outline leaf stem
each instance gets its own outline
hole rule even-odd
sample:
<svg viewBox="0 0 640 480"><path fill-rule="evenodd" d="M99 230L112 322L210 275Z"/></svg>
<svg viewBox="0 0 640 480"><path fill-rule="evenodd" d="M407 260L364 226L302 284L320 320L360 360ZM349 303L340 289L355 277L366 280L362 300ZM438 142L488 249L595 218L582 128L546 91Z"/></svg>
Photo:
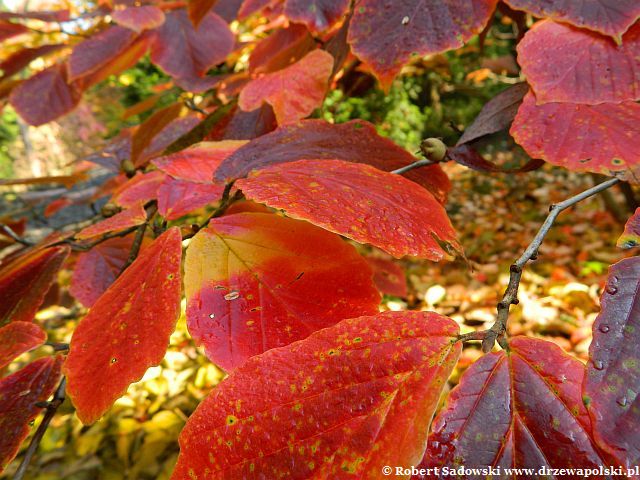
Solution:
<svg viewBox="0 0 640 480"><path fill-rule="evenodd" d="M587 198L603 191L621 182L616 178L611 178L559 203L551 205L547 217L535 236L523 253L510 267L510 277L508 285L501 300L497 306L497 317L495 322L489 330L460 335L458 341L482 340L482 348L485 353L490 352L497 340L501 347L507 349L506 330L510 306L520 303L517 296L524 266L531 260L535 260L538 255L538 249L560 213Z"/></svg>
<svg viewBox="0 0 640 480"><path fill-rule="evenodd" d="M4 232L4 233L15 241L25 246L33 246L34 243L25 239L19 235L9 226L3 223L0 223L0 231Z"/></svg>

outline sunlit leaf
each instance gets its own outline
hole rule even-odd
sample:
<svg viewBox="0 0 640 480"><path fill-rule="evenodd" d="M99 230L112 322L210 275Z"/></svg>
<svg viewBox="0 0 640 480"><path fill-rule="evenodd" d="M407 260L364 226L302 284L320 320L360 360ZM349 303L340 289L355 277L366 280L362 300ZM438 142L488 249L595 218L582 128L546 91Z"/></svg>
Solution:
<svg viewBox="0 0 640 480"><path fill-rule="evenodd" d="M46 333L35 323L19 321L14 321L0 328L0 370L10 363L21 354L30 350L44 343L47 337Z"/></svg>
<svg viewBox="0 0 640 480"><path fill-rule="evenodd" d="M458 386L451 392L445 409L440 412L434 421L423 465L427 467L499 467L534 468L536 472L543 466L555 468L596 468L607 463L600 454L592 437L590 420L582 401L581 388L585 370L582 363L565 353L553 343L538 339L519 337L510 340L510 352L490 353L476 361L463 375ZM520 476L503 474L502 478L521 478Z"/></svg>
<svg viewBox="0 0 640 480"><path fill-rule="evenodd" d="M613 39L585 30L547 20L536 23L526 34L518 46L518 60L523 72L536 95L537 103L560 102L597 104L607 102L619 102L640 100L640 22L629 29L622 39L622 45L617 45ZM553 63L550 69L550 58Z"/></svg>
<svg viewBox="0 0 640 480"><path fill-rule="evenodd" d="M264 213L243 213L214 219L192 239L185 261L185 284L189 330L197 343L204 345L208 358L225 369L235 368L249 357L306 337L315 331L334 324L341 319L378 312L380 297L373 285L371 269L352 247L336 236L304 222Z"/></svg>
<svg viewBox="0 0 640 480"><path fill-rule="evenodd" d="M8 39L21 34L29 32L29 31L24 25L16 23L0 20L0 41Z"/></svg>
<svg viewBox="0 0 640 480"><path fill-rule="evenodd" d="M116 214L111 217L107 218L87 227L75 234L75 238L80 239L86 239L114 231L124 230L130 227L144 223L147 219L145 210L140 202L130 208Z"/></svg>
<svg viewBox="0 0 640 480"><path fill-rule="evenodd" d="M333 66L333 57L328 53L322 50L314 50L292 65L276 72L266 74L253 80L243 88L240 94L238 104L244 111L250 111L258 108L265 102L269 103L273 108L279 125L294 122L311 114L315 108L320 107L325 96Z"/></svg>
<svg viewBox="0 0 640 480"><path fill-rule="evenodd" d="M55 65L38 73L24 81L12 90L10 96L10 103L25 121L31 125L36 126L41 125L57 118L71 111L76 106L80 99L82 93L75 87L67 83L66 65Z"/></svg>
<svg viewBox="0 0 640 480"><path fill-rule="evenodd" d="M116 23L139 33L145 30L157 28L163 24L165 20L165 14L161 9L152 5L142 5L144 6L128 7L112 12L111 16Z"/></svg>
<svg viewBox="0 0 640 480"><path fill-rule="evenodd" d="M482 31L495 9L496 0L361 0L355 7L349 31L348 40L354 53L371 68L382 85L386 88L390 86L392 80L411 59L460 47L475 34Z"/></svg>
<svg viewBox="0 0 640 480"><path fill-rule="evenodd" d="M204 207L215 203L220 200L224 189L223 185L208 183L196 183L167 177L160 186L158 190L158 212L168 220L174 220L194 211Z"/></svg>
<svg viewBox="0 0 640 480"><path fill-rule="evenodd" d="M68 356L63 369L68 381L68 393L82 422L86 424L92 423L99 419L127 389L130 384L140 379L148 368L159 363L163 357L180 312L180 290L181 236L178 227L173 227L159 237L138 257L95 303L87 316L82 319L74 331Z"/></svg>
<svg viewBox="0 0 640 480"><path fill-rule="evenodd" d="M637 466L640 462L640 431L638 427L640 420L640 355L637 347L640 340L640 316L638 307L640 299L638 293L640 286L640 257L632 257L619 262L610 268L606 286L601 298L601 311L593 325L593 339L589 351L590 360L587 366L587 373L584 385L585 402L594 425L594 433L599 446L609 452L626 468Z"/></svg>
<svg viewBox="0 0 640 480"><path fill-rule="evenodd" d="M50 44L32 48L26 48L19 50L1 62L0 63L0 70L2 70L3 78L11 76L25 68L34 60L47 55L61 49L64 45L60 44Z"/></svg>
<svg viewBox="0 0 640 480"><path fill-rule="evenodd" d="M157 168L176 179L199 183L211 184L214 177L214 173L222 161L246 143L246 141L227 140L219 142L203 142L181 151L167 156L154 159L152 162Z"/></svg>
<svg viewBox="0 0 640 480"><path fill-rule="evenodd" d="M442 390L460 352L460 343L451 343L459 328L452 320L431 312L388 312L371 317L361 317L344 321L315 333L306 339L252 358L236 370L204 400L190 418L180 436L181 452L172 479L193 478L227 479L232 478L381 478L382 467L387 465L410 467L418 463L424 451L427 433Z"/></svg>
<svg viewBox="0 0 640 480"><path fill-rule="evenodd" d="M515 9L524 10L536 16L547 18L571 24L575 26L590 29L613 37L618 38L632 25L640 18L640 3L635 0L600 0L593 2L577 2L573 0L549 0L545 1L533 0L504 0L508 5Z"/></svg>
<svg viewBox="0 0 640 480"><path fill-rule="evenodd" d="M256 139L241 148L222 162L216 173L216 178L221 181L227 181L247 175L251 170L275 164L304 159L338 159L351 162L366 163L386 172L403 167L414 162L417 158L388 139L380 136L373 125L365 121L355 120L341 124L333 124L320 120L305 120L294 124L282 126L273 132ZM405 176L429 189L440 202L444 201L451 184L439 165L434 165L407 172Z"/></svg>
<svg viewBox="0 0 640 480"><path fill-rule="evenodd" d="M31 321L34 317L45 296L55 279L58 271L69 252L68 247L55 247L38 249L19 256L4 264L0 270L0 323L0 327L15 321Z"/></svg>
<svg viewBox="0 0 640 480"><path fill-rule="evenodd" d="M247 198L285 211L288 216L309 221L324 228L362 243L369 243L397 257L411 255L438 261L446 255L439 242L449 243L454 249L459 249L453 228L444 209L429 192L413 182L398 175L381 171L368 165L351 163L338 160L302 160L297 162L275 165L253 173L247 178L236 181L236 186L241 189Z"/></svg>
<svg viewBox="0 0 640 480"><path fill-rule="evenodd" d="M148 173L138 173L132 178L118 188L114 193L111 201L116 204L126 208L131 208L137 205L144 204L150 200L157 198L157 193L158 189L167 175L160 171L152 171Z"/></svg>
<svg viewBox="0 0 640 480"><path fill-rule="evenodd" d="M616 245L617 247L626 249L635 247L640 245L640 208L638 208L625 224L624 232L618 239Z"/></svg>
<svg viewBox="0 0 640 480"><path fill-rule="evenodd" d="M29 425L43 409L35 404L46 401L54 391L60 378L60 368L63 358L59 356L55 358L47 357L36 360L17 372L0 380L0 432L0 472L2 472L17 453L22 443L29 433L30 429Z"/></svg>
<svg viewBox="0 0 640 480"><path fill-rule="evenodd" d="M535 95L528 93L519 109L510 131L516 142L521 145L532 158L539 158L555 165L562 166L574 171L588 171L612 175L635 182L640 182L640 152L637 147L637 139L640 134L640 105L634 102L614 103L591 105L568 103L551 103L536 105Z"/></svg>
<svg viewBox="0 0 640 480"><path fill-rule="evenodd" d="M144 158L140 160L139 158L144 150L150 145L155 136L159 134L162 130L180 115L183 107L182 103L177 102L156 111L149 117L137 128L132 137L131 144L131 159L137 167L142 165Z"/></svg>
<svg viewBox="0 0 640 480"><path fill-rule="evenodd" d="M309 52L314 49L316 45L314 40L307 28L299 24L292 24L286 28L279 29L258 43L252 52L249 58L249 70L256 73L265 72L272 72L283 68L301 59Z"/></svg>

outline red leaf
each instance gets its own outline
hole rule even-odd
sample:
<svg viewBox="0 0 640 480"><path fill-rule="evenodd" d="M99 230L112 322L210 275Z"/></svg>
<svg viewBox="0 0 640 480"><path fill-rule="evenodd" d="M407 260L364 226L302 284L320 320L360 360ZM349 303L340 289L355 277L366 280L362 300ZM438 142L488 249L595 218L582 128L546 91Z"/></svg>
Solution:
<svg viewBox="0 0 640 480"><path fill-rule="evenodd" d="M451 343L457 332L456 322L431 312L387 312L371 317L361 317L344 321L315 333L306 339L252 358L236 370L200 404L187 423L180 436L180 455L172 479L195 478L225 479L234 478L380 478L382 467L388 465L410 467L418 463L422 455L430 422L442 390L460 352L460 343Z"/></svg>
<svg viewBox="0 0 640 480"><path fill-rule="evenodd" d="M227 181L245 176L252 170L275 164L311 158L341 159L345 161L369 164L381 170L390 171L411 164L416 160L411 154L388 139L378 135L374 126L364 120L355 120L342 124L333 124L320 120L304 120L296 124L286 125L247 144L222 162L216 173L216 178L221 181ZM422 185L433 193L440 202L444 202L447 193L450 189L450 184L447 176L437 164L407 172L406 177Z"/></svg>
<svg viewBox="0 0 640 480"><path fill-rule="evenodd" d="M70 20L70 13L68 9L60 9L62 10L42 11L24 11L19 13L15 12L0 12L0 19L11 19L15 18L22 19L34 19L46 22L66 22Z"/></svg>
<svg viewBox="0 0 640 480"><path fill-rule="evenodd" d="M188 9L188 15L195 28L197 29L201 21L208 12L210 11L214 4L218 3L217 0L188 0L187 11Z"/></svg>
<svg viewBox="0 0 640 480"><path fill-rule="evenodd" d="M434 421L423 465L427 467L497 467L534 468L537 474L539 467L566 468L597 468L601 465L606 465L594 444L589 417L582 402L581 387L584 376L584 364L565 353L553 343L533 338L518 337L510 341L510 353L501 352L489 354L479 359L464 373L458 386L452 391L445 409L440 412ZM504 475L499 478L516 478L516 475Z"/></svg>
<svg viewBox="0 0 640 480"><path fill-rule="evenodd" d="M349 0L286 0L284 13L291 21L302 23L308 26L313 32L321 32L330 28L342 18L347 12L349 5Z"/></svg>
<svg viewBox="0 0 640 480"><path fill-rule="evenodd" d="M152 47L151 60L174 78L192 80L202 77L208 69L223 61L234 48L234 37L225 21L214 13L208 13L201 21L198 28L194 29L184 9L167 13L165 22L158 30Z"/></svg>
<svg viewBox="0 0 640 480"><path fill-rule="evenodd" d="M90 238L114 231L124 230L130 227L142 224L147 220L146 213L141 203L139 203L130 208L122 211L112 216L87 227L75 234L75 238L82 240Z"/></svg>
<svg viewBox="0 0 640 480"><path fill-rule="evenodd" d="M411 255L438 261L443 258L445 254L436 238L441 242L448 242L455 250L460 248L455 238L455 233L444 209L428 191L401 176L381 171L368 165L348 163L340 160L301 160L256 171L247 178L235 182L247 198L284 211L291 217L309 221L324 228L362 243L370 243L398 258L407 255Z"/></svg>
<svg viewBox="0 0 640 480"><path fill-rule="evenodd" d="M92 423L99 419L127 389L130 384L140 379L148 368L159 363L163 357L180 312L180 284L181 236L178 227L173 227L156 239L124 272L95 303L86 317L82 319L73 333L69 353L63 369L68 381L68 393L77 410L78 416L84 424Z"/></svg>
<svg viewBox="0 0 640 480"><path fill-rule="evenodd" d="M540 158L550 163L576 171L588 171L612 175L635 182L640 181L636 176L640 163L640 152L637 147L638 126L640 122L640 105L634 102L614 103L587 105L568 103L552 103L537 105L534 94L528 93L519 109L510 131L516 142L522 146L532 158Z"/></svg>
<svg viewBox="0 0 640 480"><path fill-rule="evenodd" d="M9 77L25 68L34 60L43 56L45 56L62 48L65 45L59 44L52 44L50 45L44 45L33 48L26 48L19 50L0 63L0 68L3 74L2 79Z"/></svg>
<svg viewBox="0 0 640 480"><path fill-rule="evenodd" d="M381 293L399 297L406 298L408 294L406 277L403 269L391 260L377 257L367 257L368 262L372 268L374 273L374 282Z"/></svg>
<svg viewBox="0 0 640 480"><path fill-rule="evenodd" d="M273 108L279 125L294 122L311 114L315 108L320 107L324 98L333 66L333 57L327 52L320 50L314 50L292 65L276 72L266 74L249 82L240 93L238 104L241 109L249 111L259 108L263 102L268 102Z"/></svg>
<svg viewBox="0 0 640 480"><path fill-rule="evenodd" d="M228 140L219 142L203 142L171 155L154 159L152 162L157 168L169 175L177 179L200 183L211 184L214 173L222 161L247 142L241 141Z"/></svg>
<svg viewBox="0 0 640 480"><path fill-rule="evenodd" d="M68 66L69 76L69 82L94 72L117 57L131 45L137 37L136 33L127 28L116 26L112 26L94 35L75 46L69 60Z"/></svg>
<svg viewBox="0 0 640 480"><path fill-rule="evenodd" d="M230 112L227 117L218 122L205 138L207 140L225 140L229 139L242 140L248 140L256 138L266 134L272 131L278 126L275 117L272 107L268 104L263 104L262 107L251 112L245 112L236 106Z"/></svg>
<svg viewBox="0 0 640 480"><path fill-rule="evenodd" d="M158 190L158 212L168 220L174 220L220 200L224 189L223 185L197 183L166 177Z"/></svg>
<svg viewBox="0 0 640 480"><path fill-rule="evenodd" d="M136 167L141 166L146 158L139 159L144 150L150 145L154 137L157 135L174 120L180 115L183 106L181 102L176 102L155 112L149 117L137 128L132 137L131 144L131 159Z"/></svg>
<svg viewBox="0 0 640 480"><path fill-rule="evenodd" d="M442 52L461 46L474 35L482 31L495 9L496 0L361 0L355 7L348 38L354 54L371 68L384 88L388 88L394 78L411 58Z"/></svg>
<svg viewBox="0 0 640 480"><path fill-rule="evenodd" d="M111 15L115 22L140 34L144 30L148 30L160 27L165 22L165 14L160 8L150 5L145 6L129 7L119 10L115 10Z"/></svg>
<svg viewBox="0 0 640 480"><path fill-rule="evenodd" d="M0 429L3 433L0 437L0 474L17 454L20 446L29 433L30 429L29 425L36 417L41 410L35 403L46 401L54 391L60 378L60 368L63 358L59 356L55 358L47 357L38 359L17 372L0 380Z"/></svg>
<svg viewBox="0 0 640 480"><path fill-rule="evenodd" d="M621 45L617 45L612 39L589 31L550 21L542 21L536 23L527 33L517 47L519 65L536 95L537 103L559 102L597 104L605 102L619 102L640 100L640 22L631 28L623 37ZM549 59L553 60L553 68L549 68Z"/></svg>
<svg viewBox="0 0 640 480"><path fill-rule="evenodd" d="M456 145L460 145L474 141L486 135L495 133L510 127L525 95L529 90L528 84L523 82L512 86L501 92L484 105L481 111L471 124L466 129Z"/></svg>
<svg viewBox="0 0 640 480"><path fill-rule="evenodd" d="M109 239L93 247L88 252L80 253L76 261L70 287L70 293L86 307L90 308L115 280L125 264L129 256L133 240L133 234L125 237L118 237Z"/></svg>
<svg viewBox="0 0 640 480"><path fill-rule="evenodd" d="M306 223L271 214L255 213L243 213L214 219L192 239L185 260L185 288L187 300L187 318L189 331L198 344L204 345L208 358L227 370L237 367L249 357L306 337L315 331L331 325L344 318L378 312L380 297L373 285L371 269L352 247L336 236Z"/></svg>
<svg viewBox="0 0 640 480"><path fill-rule="evenodd" d="M624 232L619 238L616 244L617 247L627 249L640 245L640 207L634 213L627 221L625 225Z"/></svg>
<svg viewBox="0 0 640 480"><path fill-rule="evenodd" d="M47 292L55 280L58 271L69 252L68 247L56 247L52 248L45 248L31 251L12 259L9 263L2 265L0 272L0 318L0 327L10 322L21 321L32 321Z"/></svg>
<svg viewBox="0 0 640 480"><path fill-rule="evenodd" d="M640 386L640 359L638 349L640 338L640 317L638 308L640 280L640 256L625 259L610 267L609 276L605 290L601 298L601 311L593 325L593 339L589 351L590 360L587 366L587 373L584 385L585 403L592 418L595 437L600 447L612 454L620 464L627 468L639 465L640 459L640 431L638 427L640 416L638 409Z"/></svg>
<svg viewBox="0 0 640 480"><path fill-rule="evenodd" d="M277 71L301 59L309 52L315 49L316 43L305 26L297 24L292 24L288 27L277 30L266 38L258 43L252 52L249 58L249 70L254 73Z"/></svg>
<svg viewBox="0 0 640 480"><path fill-rule="evenodd" d="M75 87L67 83L66 67L62 65L55 65L40 72L26 80L12 90L10 96L10 103L25 121L31 125L38 126L53 120L71 111L77 104L81 97L81 92Z"/></svg>
<svg viewBox="0 0 640 480"><path fill-rule="evenodd" d="M47 218L52 216L59 211L75 203L70 198L66 197L61 197L54 200L47 205L44 210L43 215Z"/></svg>
<svg viewBox="0 0 640 480"><path fill-rule="evenodd" d="M111 199L112 202L125 208L130 208L144 204L150 200L157 198L157 193L160 186L166 177L164 173L160 171L152 171L148 173L138 173L124 184L118 188Z"/></svg>
<svg viewBox="0 0 640 480"><path fill-rule="evenodd" d="M0 328L0 370L10 363L16 358L22 354L44 343L47 337L46 333L37 325L31 322L15 321Z"/></svg>
<svg viewBox="0 0 640 480"><path fill-rule="evenodd" d="M575 26L590 29L619 39L623 33L640 18L640 4L635 0L599 0L595 2L577 2L573 0L553 0L542 2L535 0L504 0L508 5L515 9L526 11L538 17L550 18L554 20L571 24Z"/></svg>
<svg viewBox="0 0 640 480"><path fill-rule="evenodd" d="M8 39L21 34L29 32L29 31L24 25L5 21L0 20L0 41Z"/></svg>

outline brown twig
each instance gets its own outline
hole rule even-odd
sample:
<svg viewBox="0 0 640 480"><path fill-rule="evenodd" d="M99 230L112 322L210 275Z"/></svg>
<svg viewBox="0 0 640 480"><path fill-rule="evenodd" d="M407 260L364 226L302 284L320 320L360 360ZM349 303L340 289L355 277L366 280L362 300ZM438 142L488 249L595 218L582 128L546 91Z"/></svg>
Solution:
<svg viewBox="0 0 640 480"><path fill-rule="evenodd" d="M26 451L22 461L15 474L12 480L21 480L23 479L29 464L39 445L46 431L58 408L65 401L65 395L66 379L63 377L51 401L46 403L46 410L44 416L29 445Z"/></svg>
<svg viewBox="0 0 640 480"><path fill-rule="evenodd" d="M137 227L136 234L129 253L127 260L121 269L118 275L119 276L134 262L138 255L144 238L145 233L150 221L157 211L157 202L153 201L146 209L147 214L147 218L144 223Z"/></svg>
<svg viewBox="0 0 640 480"><path fill-rule="evenodd" d="M517 294L524 266L531 260L535 260L538 254L538 250L557 217L560 213L587 198L603 191L619 183L620 179L612 178L559 203L550 206L548 215L532 241L521 256L510 266L510 279L501 301L497 304L497 319L490 329L458 336L458 341L482 340L482 349L486 353L492 350L496 340L502 348L508 348L506 337L506 330L510 306L518 304Z"/></svg>
<svg viewBox="0 0 640 480"><path fill-rule="evenodd" d="M85 243L80 243L75 240L73 236L64 239L47 245L48 247L52 247L62 245L69 245L72 250L84 252L109 239L119 237L124 237L137 230L140 227L136 225L121 231L107 233L101 236L97 239L91 242Z"/></svg>
<svg viewBox="0 0 640 480"><path fill-rule="evenodd" d="M201 224L192 226L193 231L183 236L182 239L185 240L193 237L198 231L207 226L212 219L222 216L231 204L242 197L242 194L239 190L235 192L233 196L229 196L234 183L234 181L227 184L226 184L219 204L212 214Z"/></svg>
<svg viewBox="0 0 640 480"><path fill-rule="evenodd" d="M4 232L4 233L15 241L25 246L33 246L34 243L25 239L19 235L9 226L3 223L0 223L0 231Z"/></svg>

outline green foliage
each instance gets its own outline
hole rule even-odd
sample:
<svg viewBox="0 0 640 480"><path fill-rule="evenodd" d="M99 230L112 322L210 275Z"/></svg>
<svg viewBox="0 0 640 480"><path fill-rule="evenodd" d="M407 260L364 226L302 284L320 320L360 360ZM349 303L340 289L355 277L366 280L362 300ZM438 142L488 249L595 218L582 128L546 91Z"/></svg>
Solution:
<svg viewBox="0 0 640 480"><path fill-rule="evenodd" d="M13 174L13 160L9 152L9 145L18 137L19 133L18 116L12 108L6 107L3 111L0 117L0 178L10 178Z"/></svg>

